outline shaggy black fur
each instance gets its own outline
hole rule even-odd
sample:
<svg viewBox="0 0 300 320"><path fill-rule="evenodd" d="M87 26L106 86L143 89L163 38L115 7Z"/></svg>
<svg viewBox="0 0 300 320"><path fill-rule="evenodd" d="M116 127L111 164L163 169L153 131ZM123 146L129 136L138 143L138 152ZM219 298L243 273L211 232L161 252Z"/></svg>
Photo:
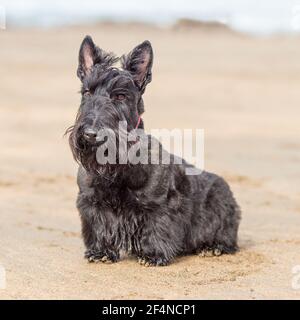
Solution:
<svg viewBox="0 0 300 320"><path fill-rule="evenodd" d="M91 38L87 35L82 43L79 54L79 65L77 73L82 82L82 102L74 125L68 129L70 146L75 159L80 163L78 174L79 193L77 203L82 223L82 233L86 249L85 257L91 262L104 261L116 262L120 257L120 251L123 250L136 256L142 265L166 265L178 255L194 253L210 254L234 253L237 249L237 235L240 216L240 210L226 182L215 174L204 172L199 175L189 176L185 174L185 168L189 166L184 160L182 164L175 164L173 155L169 165L161 164L112 164L100 165L96 159L96 151L99 144L96 138L97 131L101 128L109 128L117 133L119 121L127 121L129 133L139 122L139 128L144 129L143 121L138 122L140 116L144 111L142 96L147 85L151 80L151 70L153 59L153 52L150 42L146 41L139 45L129 54L121 58L122 68L118 69L112 66L118 60L113 54L107 53L95 46ZM150 147L149 156L154 151Z"/></svg>

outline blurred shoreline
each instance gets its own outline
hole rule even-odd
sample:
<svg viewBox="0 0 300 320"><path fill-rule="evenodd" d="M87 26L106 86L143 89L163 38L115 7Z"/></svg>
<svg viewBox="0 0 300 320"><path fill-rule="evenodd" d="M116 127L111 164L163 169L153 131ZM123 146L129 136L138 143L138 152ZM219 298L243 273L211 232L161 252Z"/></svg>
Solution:
<svg viewBox="0 0 300 320"><path fill-rule="evenodd" d="M279 32L268 34L253 34L233 29L229 25L216 21L203 21L185 18L183 18L175 21L174 23L166 25L161 25L150 22L144 22L132 20L133 21L123 21L105 20L95 21L88 23L69 24L49 26L42 26L28 25L27 27L7 24L5 30L0 30L0 34L7 32L14 32L27 33L31 31L42 32L40 33L55 32L61 30L77 30L105 28L116 29L123 28L136 30L135 29L140 28L144 30L155 30L163 32L196 33L207 35L211 34L214 35L221 34L239 37L263 39L290 38L300 38L300 33L295 33Z"/></svg>
<svg viewBox="0 0 300 320"><path fill-rule="evenodd" d="M191 20L206 23L217 23L222 24L235 31L253 35L265 35L299 33L300 29L300 3L294 0L265 0L259 3L252 0L233 0L222 2L218 0L202 1L188 0L182 1L164 0L166 1L152 0L151 5L140 0L127 0L125 5L123 0L102 1L98 0L85 0L84 6L80 0L75 0L64 2L57 0L29 0L25 1L19 0L0 0L0 17L5 12L7 27L28 27L33 26L41 28L60 26L67 26L95 24L107 21L128 23L134 21L153 24L162 27L169 27L175 24L179 20Z"/></svg>

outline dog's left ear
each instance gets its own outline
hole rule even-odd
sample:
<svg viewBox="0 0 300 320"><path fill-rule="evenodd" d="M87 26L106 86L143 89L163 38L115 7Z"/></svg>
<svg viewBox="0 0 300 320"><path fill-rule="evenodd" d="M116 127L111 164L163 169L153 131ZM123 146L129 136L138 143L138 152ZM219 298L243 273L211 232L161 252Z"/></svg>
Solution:
<svg viewBox="0 0 300 320"><path fill-rule="evenodd" d="M144 93L146 86L152 79L153 50L150 42L146 40L142 43L136 47L127 55L122 56L122 65L123 69L127 70L131 73L136 84L139 88L142 94Z"/></svg>

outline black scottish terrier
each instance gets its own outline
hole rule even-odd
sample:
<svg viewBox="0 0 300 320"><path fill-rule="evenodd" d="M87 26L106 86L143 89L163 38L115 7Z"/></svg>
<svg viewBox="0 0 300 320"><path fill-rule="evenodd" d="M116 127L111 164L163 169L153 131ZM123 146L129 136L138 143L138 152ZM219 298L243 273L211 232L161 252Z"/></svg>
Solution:
<svg viewBox="0 0 300 320"><path fill-rule="evenodd" d="M184 161L180 164L174 163L174 156L170 155L170 164L149 164L113 163L100 164L97 160L97 149L105 141L99 141L97 133L101 128L108 128L117 134L119 121L126 121L128 132L137 128L143 131L144 125L141 116L144 111L143 94L152 76L153 51L149 41L145 41L130 52L119 59L96 46L91 37L86 36L81 44L77 74L82 83L82 100L74 125L68 129L70 146L74 157L80 164L78 172L78 181L79 191L77 203L82 223L82 233L86 249L85 257L91 262L118 262L122 250L137 257L139 262L146 266L165 266L177 256L194 253L206 255L219 255L223 253L234 253L237 249L237 236L240 217L240 210L227 184L221 177L204 171L199 175L185 175L185 169L192 166ZM121 59L121 69L112 66ZM150 146L149 155L154 152Z"/></svg>

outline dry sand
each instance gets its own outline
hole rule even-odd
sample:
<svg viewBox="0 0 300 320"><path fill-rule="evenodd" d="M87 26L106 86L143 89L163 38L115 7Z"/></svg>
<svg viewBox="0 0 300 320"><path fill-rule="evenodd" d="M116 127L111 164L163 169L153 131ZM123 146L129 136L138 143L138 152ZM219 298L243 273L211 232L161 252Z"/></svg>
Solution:
<svg viewBox="0 0 300 320"><path fill-rule="evenodd" d="M300 291L292 288L292 267L300 264L300 108L300 39L279 37L266 39L251 38L222 30L202 31L198 28L158 29L150 26L132 25L120 26L108 24L98 26L64 28L48 30L12 30L0 31L0 95L1 103L0 152L0 264L7 269L7 288L0 290L0 299L70 299L127 299L195 298L200 299L253 299L300 298ZM121 54L145 39L151 40L155 50L155 62L152 82L145 95L146 112L143 117L147 128L205 128L205 169L226 176L242 208L243 216L239 235L240 251L237 255L208 258L191 256L178 259L168 267L146 268L139 265L132 259L125 259L115 265L89 264L82 257L84 249L80 234L80 222L75 206L77 189L75 181L76 167L63 134L66 128L73 123L79 103L79 81L75 76L79 43L85 34L91 34L99 45Z"/></svg>

